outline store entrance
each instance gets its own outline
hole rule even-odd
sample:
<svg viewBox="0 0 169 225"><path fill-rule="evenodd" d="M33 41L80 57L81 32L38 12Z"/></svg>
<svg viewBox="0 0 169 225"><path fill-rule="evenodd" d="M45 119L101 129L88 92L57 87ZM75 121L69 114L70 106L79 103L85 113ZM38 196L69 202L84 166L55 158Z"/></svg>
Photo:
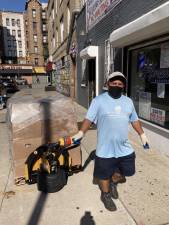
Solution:
<svg viewBox="0 0 169 225"><path fill-rule="evenodd" d="M96 95L96 60L95 58L93 59L94 58L88 60L88 104L89 106L92 100Z"/></svg>

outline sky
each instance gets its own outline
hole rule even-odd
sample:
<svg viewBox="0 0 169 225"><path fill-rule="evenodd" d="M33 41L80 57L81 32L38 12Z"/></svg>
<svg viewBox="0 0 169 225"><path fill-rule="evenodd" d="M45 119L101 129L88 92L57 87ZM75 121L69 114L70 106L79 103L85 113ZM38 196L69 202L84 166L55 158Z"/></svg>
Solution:
<svg viewBox="0 0 169 225"><path fill-rule="evenodd" d="M26 0L0 0L0 10L11 11L15 11L20 12L24 11L25 7L25 4ZM41 4L42 2L46 3L49 1L47 0L41 0Z"/></svg>

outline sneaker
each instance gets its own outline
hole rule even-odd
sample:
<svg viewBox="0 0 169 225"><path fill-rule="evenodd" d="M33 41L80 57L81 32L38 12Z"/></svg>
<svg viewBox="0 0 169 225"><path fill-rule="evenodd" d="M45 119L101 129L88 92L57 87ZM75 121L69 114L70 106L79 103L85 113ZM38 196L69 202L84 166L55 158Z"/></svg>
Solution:
<svg viewBox="0 0 169 225"><path fill-rule="evenodd" d="M117 184L114 184L112 181L110 184L110 189L111 197L115 199L118 199L119 195L118 194L117 188Z"/></svg>
<svg viewBox="0 0 169 225"><path fill-rule="evenodd" d="M109 193L106 193L102 192L101 196L101 200L104 204L105 208L110 211L116 211L117 209L115 204L111 198L111 193L107 192Z"/></svg>

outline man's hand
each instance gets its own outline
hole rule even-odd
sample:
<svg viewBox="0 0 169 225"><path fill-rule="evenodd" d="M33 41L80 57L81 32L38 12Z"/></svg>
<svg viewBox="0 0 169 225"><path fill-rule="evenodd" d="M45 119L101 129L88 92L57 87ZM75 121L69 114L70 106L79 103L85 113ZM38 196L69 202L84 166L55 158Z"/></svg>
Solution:
<svg viewBox="0 0 169 225"><path fill-rule="evenodd" d="M141 141L143 145L144 149L149 149L150 147L149 148L149 143L147 142L149 142L145 134L146 133L142 133L140 136Z"/></svg>
<svg viewBox="0 0 169 225"><path fill-rule="evenodd" d="M79 143L82 138L84 137L84 132L80 130L78 133L73 136L72 135L72 139L73 143Z"/></svg>

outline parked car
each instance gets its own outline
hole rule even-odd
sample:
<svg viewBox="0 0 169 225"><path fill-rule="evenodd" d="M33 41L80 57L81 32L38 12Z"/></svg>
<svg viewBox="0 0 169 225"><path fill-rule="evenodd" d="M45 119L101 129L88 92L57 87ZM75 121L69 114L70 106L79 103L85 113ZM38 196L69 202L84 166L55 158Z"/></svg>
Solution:
<svg viewBox="0 0 169 225"><path fill-rule="evenodd" d="M27 80L23 78L17 78L16 81L17 85L26 85L27 84Z"/></svg>
<svg viewBox="0 0 169 225"><path fill-rule="evenodd" d="M0 78L0 82L4 87L6 91L6 93L14 93L18 91L19 91L18 85L17 84L15 80L10 78Z"/></svg>
<svg viewBox="0 0 169 225"><path fill-rule="evenodd" d="M7 97L5 96L1 96L0 94L0 110L6 108Z"/></svg>

